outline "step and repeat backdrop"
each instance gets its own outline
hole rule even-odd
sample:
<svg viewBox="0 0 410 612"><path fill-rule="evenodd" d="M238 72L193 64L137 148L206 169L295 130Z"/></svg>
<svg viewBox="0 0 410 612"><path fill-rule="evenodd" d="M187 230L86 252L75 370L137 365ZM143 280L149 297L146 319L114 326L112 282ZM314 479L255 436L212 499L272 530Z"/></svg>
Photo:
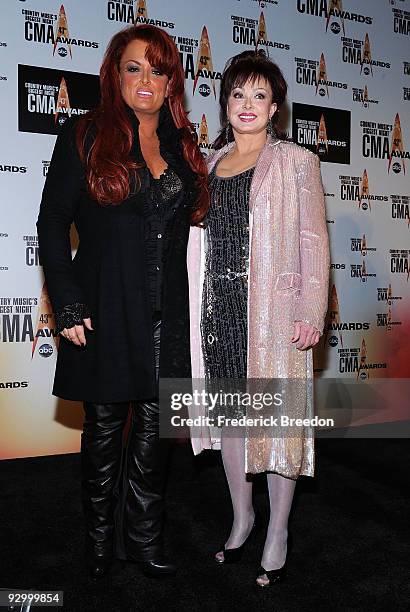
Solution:
<svg viewBox="0 0 410 612"><path fill-rule="evenodd" d="M314 361L318 377L356 381L358 385L368 385L376 379L405 379L410 377L410 218L409 214L410 136L410 0L165 0L63 0L4 0L0 8L0 191L0 459L78 451L82 417L81 405L52 397L51 390L58 345L52 310L44 283L36 233L38 207L56 136L67 117L88 112L98 101L98 72L107 43L115 32L132 23L152 23L165 29L175 39L185 72L187 105L204 155L208 154L218 130L217 102L221 73L228 57L257 46L265 49L284 71L289 87L287 131L294 141L318 154L322 162L332 260L328 322ZM393 407L386 420L399 418Z"/></svg>

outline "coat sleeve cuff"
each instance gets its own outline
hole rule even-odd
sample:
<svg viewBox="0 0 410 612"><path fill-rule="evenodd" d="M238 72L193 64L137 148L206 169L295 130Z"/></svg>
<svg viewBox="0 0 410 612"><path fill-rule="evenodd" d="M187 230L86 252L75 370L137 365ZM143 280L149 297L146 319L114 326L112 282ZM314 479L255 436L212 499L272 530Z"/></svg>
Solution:
<svg viewBox="0 0 410 612"><path fill-rule="evenodd" d="M60 309L55 312L56 329L56 333L60 333L64 328L68 329L76 325L83 325L83 318L87 318L90 316L88 308L85 304L76 302L72 304L67 305Z"/></svg>
<svg viewBox="0 0 410 612"><path fill-rule="evenodd" d="M325 324L326 308L322 304L316 303L312 303L308 306L299 304L295 311L294 321L301 321L309 324L315 327L321 336L323 334L324 324Z"/></svg>

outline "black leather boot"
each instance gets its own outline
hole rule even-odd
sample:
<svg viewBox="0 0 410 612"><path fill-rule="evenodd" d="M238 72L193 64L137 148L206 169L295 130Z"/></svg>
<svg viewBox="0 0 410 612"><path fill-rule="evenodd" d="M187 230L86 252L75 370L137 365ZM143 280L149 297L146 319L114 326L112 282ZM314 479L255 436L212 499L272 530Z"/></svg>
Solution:
<svg viewBox="0 0 410 612"><path fill-rule="evenodd" d="M166 472L166 464L169 448L169 440L159 439L159 402L156 398L151 401L132 403L132 422L127 447L124 477L124 499L123 524L124 542L127 558L138 562L144 574L158 577L174 574L176 569L163 552L163 513L164 509L163 496ZM153 325L154 344L157 373L159 365L160 321Z"/></svg>
<svg viewBox="0 0 410 612"><path fill-rule="evenodd" d="M139 562L143 572L152 576L176 573L176 568L163 553L163 514L164 510L163 493L166 472L165 467L168 448L166 441L159 439L158 430L158 402L138 402L133 406L132 423L127 451L126 468L126 476L128 487L125 499L124 514L124 540L128 558Z"/></svg>
<svg viewBox="0 0 410 612"><path fill-rule="evenodd" d="M121 471L123 430L128 416L129 404L125 403L99 404L86 402L84 406L85 414L84 428L81 440L82 490L83 504L86 526L86 562L90 577L94 579L101 578L106 574L112 560L113 552L114 510L117 501L114 492Z"/></svg>

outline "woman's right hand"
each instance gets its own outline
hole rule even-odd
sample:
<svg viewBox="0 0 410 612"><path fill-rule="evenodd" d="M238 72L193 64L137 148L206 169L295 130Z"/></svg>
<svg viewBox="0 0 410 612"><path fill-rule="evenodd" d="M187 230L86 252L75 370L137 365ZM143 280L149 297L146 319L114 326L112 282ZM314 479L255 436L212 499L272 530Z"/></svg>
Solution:
<svg viewBox="0 0 410 612"><path fill-rule="evenodd" d="M60 332L65 338L73 343L78 346L86 346L86 340L84 330L84 326L89 330L93 331L92 323L90 318L83 319L84 325L74 325L74 326L69 328L65 328Z"/></svg>

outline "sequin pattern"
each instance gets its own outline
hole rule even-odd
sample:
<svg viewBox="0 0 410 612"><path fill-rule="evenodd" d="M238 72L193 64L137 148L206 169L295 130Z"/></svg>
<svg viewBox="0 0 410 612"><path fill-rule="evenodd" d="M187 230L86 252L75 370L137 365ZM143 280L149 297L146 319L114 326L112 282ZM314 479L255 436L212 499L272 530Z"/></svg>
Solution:
<svg viewBox="0 0 410 612"><path fill-rule="evenodd" d="M160 176L158 179L152 179L152 183L155 191L155 196L158 202L165 203L173 199L179 194L183 187L182 179L168 166Z"/></svg>
<svg viewBox="0 0 410 612"><path fill-rule="evenodd" d="M206 239L205 278L203 295L201 324L205 371L207 379L229 378L236 379L245 379L247 368L247 307L249 244L249 194L254 169L252 168L230 178L218 177L214 171L210 174L210 184L211 205L206 221Z"/></svg>

